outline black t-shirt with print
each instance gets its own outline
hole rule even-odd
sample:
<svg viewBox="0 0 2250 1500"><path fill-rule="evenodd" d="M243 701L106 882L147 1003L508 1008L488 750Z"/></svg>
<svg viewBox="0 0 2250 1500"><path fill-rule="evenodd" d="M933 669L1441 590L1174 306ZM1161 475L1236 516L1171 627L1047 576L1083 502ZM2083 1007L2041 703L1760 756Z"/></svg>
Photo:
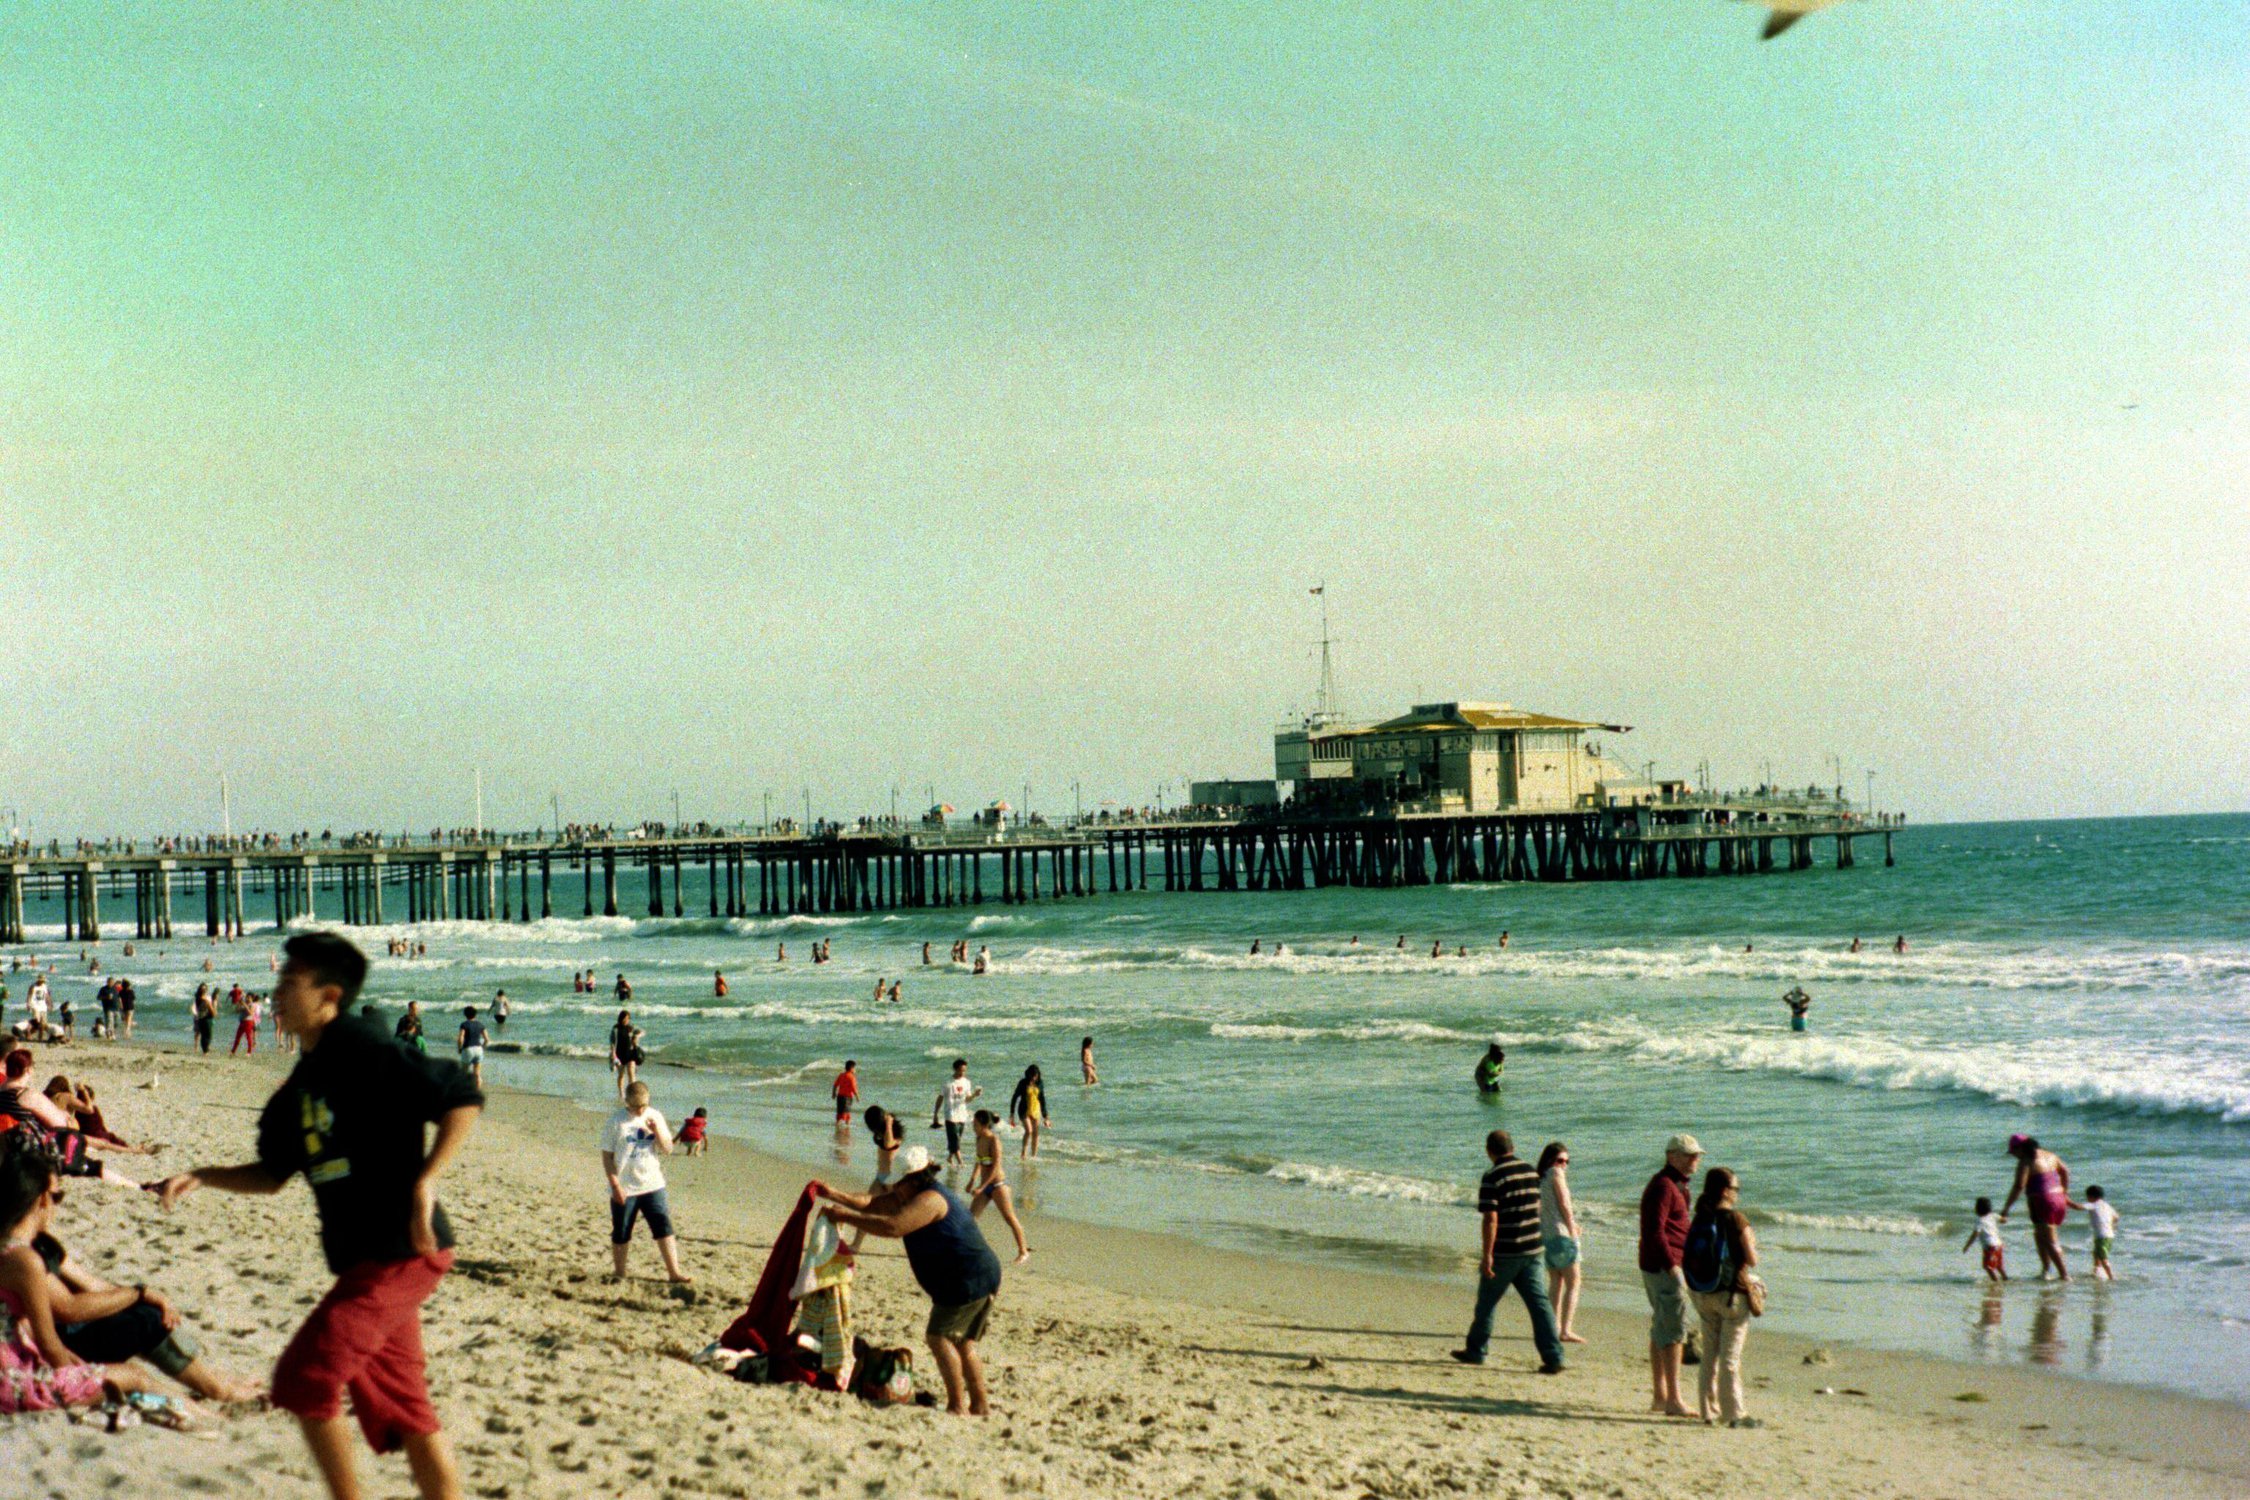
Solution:
<svg viewBox="0 0 2250 1500"><path fill-rule="evenodd" d="M402 1046L375 1025L355 1017L340 1017L323 1030L317 1047L306 1053L263 1110L258 1127L259 1164L279 1180L303 1172L316 1197L324 1252L331 1270L341 1273L355 1264L413 1259L410 1231L413 1186L426 1159L425 1126L457 1107L482 1104L484 1098L457 1063ZM432 1217L440 1249L452 1247L450 1227L441 1206Z"/></svg>

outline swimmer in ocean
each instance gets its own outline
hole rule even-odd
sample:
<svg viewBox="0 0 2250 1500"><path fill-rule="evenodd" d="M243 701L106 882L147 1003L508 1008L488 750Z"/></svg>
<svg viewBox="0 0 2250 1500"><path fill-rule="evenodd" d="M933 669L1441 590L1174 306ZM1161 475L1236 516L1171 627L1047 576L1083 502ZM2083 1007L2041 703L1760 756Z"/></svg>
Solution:
<svg viewBox="0 0 2250 1500"><path fill-rule="evenodd" d="M1782 998L1790 1013L1790 1027L1792 1031L1803 1032L1808 1029L1807 1016L1812 998L1800 986L1791 988Z"/></svg>
<svg viewBox="0 0 2250 1500"><path fill-rule="evenodd" d="M1506 1055L1499 1043L1495 1042L1488 1046L1487 1052L1477 1063L1474 1072L1477 1088L1482 1094L1498 1094L1501 1089L1501 1078L1504 1071Z"/></svg>

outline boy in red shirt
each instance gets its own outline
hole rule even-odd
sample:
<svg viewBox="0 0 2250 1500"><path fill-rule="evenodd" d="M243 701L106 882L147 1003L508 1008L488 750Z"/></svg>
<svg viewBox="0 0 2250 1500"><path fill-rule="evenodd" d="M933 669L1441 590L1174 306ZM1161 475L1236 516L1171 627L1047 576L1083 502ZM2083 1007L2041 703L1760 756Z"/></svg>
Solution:
<svg viewBox="0 0 2250 1500"><path fill-rule="evenodd" d="M290 937L273 1000L285 1025L303 1043L300 1061L259 1117L257 1160L240 1166L195 1169L153 1185L167 1210L198 1187L270 1195L301 1171L315 1194L325 1257L338 1279L286 1347L273 1373L272 1402L296 1416L334 1500L358 1500L360 1491L340 1399L348 1388L354 1415L377 1454L403 1448L423 1500L457 1500L461 1493L451 1451L427 1395L418 1311L453 1262L450 1226L435 1199L434 1182L466 1139L484 1099L458 1064L399 1046L380 1026L349 1014L367 972L367 959L351 943L330 932ZM424 1126L435 1122L436 1138L425 1151Z"/></svg>
<svg viewBox="0 0 2250 1500"><path fill-rule="evenodd" d="M860 1093L856 1070L856 1060L847 1060L844 1069L836 1078L832 1086L832 1095L835 1105L835 1119L840 1129L848 1129Z"/></svg>

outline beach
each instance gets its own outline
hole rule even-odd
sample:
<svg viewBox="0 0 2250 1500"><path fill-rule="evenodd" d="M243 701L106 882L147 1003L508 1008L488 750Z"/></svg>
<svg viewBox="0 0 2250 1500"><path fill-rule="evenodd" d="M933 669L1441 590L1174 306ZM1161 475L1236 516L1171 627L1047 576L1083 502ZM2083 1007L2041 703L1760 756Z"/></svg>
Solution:
<svg viewBox="0 0 2250 1500"><path fill-rule="evenodd" d="M1645 1320L1592 1308L1564 1377L1539 1378L1520 1306L1504 1303L1489 1365L1453 1365L1473 1287L1233 1252L1171 1236L1030 1215L1034 1263L1010 1271L985 1344L995 1414L981 1423L790 1387L750 1387L689 1364L745 1302L807 1170L720 1137L707 1157L667 1162L693 1298L671 1295L644 1239L634 1245L633 1280L611 1285L598 1160L600 1076L575 1099L498 1090L444 1193L459 1241L456 1266L426 1310L432 1388L474 1496L1030 1494L1288 1496L1809 1494L1919 1497L2073 1493L2220 1498L2250 1492L2250 1417L2238 1405L1754 1332L1746 1362L1759 1431L1715 1429L1646 1415ZM269 1199L197 1194L166 1216L146 1194L77 1182L57 1229L78 1257L118 1282L146 1281L172 1296L220 1364L262 1377L304 1310L325 1288L309 1194L298 1184ZM55 1416L9 1420L10 1451L27 1494L308 1494L316 1483L292 1422L262 1412L225 1418L211 1439L141 1428L110 1436ZM40 1058L100 1087L113 1124L129 1138L169 1142L160 1159L122 1159L139 1176L248 1157L255 1111L282 1064L80 1044ZM920 1388L937 1388L919 1333L926 1309L894 1245L870 1244L854 1294L857 1329L874 1343L915 1348ZM404 1466L391 1459L375 1494L402 1493ZM681 1092L658 1070L659 1103Z"/></svg>

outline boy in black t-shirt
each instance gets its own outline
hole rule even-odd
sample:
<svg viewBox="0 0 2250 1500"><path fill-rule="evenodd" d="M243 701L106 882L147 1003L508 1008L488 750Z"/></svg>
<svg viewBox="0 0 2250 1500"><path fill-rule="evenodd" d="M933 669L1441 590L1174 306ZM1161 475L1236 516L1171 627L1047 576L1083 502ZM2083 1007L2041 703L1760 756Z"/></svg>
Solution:
<svg viewBox="0 0 2250 1500"><path fill-rule="evenodd" d="M482 1107L482 1096L459 1066L398 1045L376 1025L347 1014L366 976L367 960L351 943L329 932L292 936L273 998L283 1025L303 1042L302 1058L260 1115L256 1162L190 1171L152 1186L168 1209L199 1186L244 1193L272 1194L301 1171L315 1194L325 1258L338 1279L286 1347L273 1374L272 1403L295 1414L335 1500L356 1500L359 1493L340 1396L349 1389L354 1414L377 1454L403 1447L424 1500L457 1500L460 1490L454 1462L424 1385L419 1309L452 1263L450 1226L434 1195L435 1180L461 1146ZM425 1153L424 1126L435 1122L437 1134Z"/></svg>

